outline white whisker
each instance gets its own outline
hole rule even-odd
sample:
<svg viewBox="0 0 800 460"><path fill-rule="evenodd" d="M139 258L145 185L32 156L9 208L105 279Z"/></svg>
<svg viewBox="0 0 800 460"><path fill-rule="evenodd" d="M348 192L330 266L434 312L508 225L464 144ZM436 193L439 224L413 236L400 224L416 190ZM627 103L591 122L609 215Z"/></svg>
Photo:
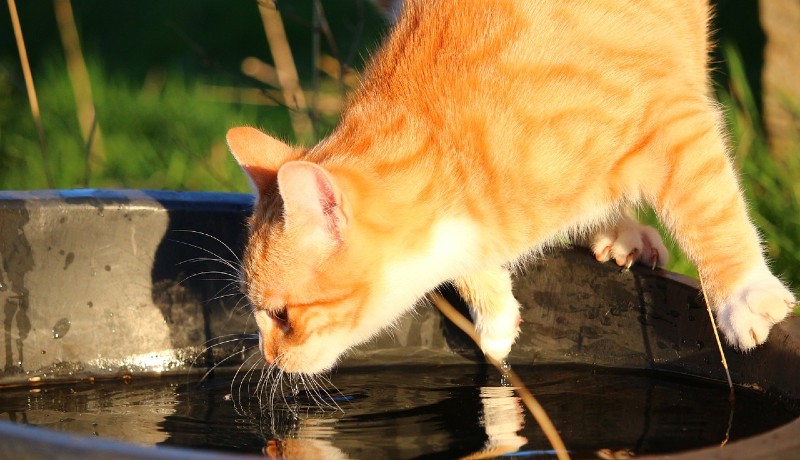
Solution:
<svg viewBox="0 0 800 460"><path fill-rule="evenodd" d="M241 262L239 257L230 247L230 246L218 238L214 236L207 233L194 230L184 229L186 230L174 230L178 232L183 232L196 234L207 237L218 242L219 243L228 250L229 253L235 258L237 262ZM212 254L216 256L216 254Z"/></svg>
<svg viewBox="0 0 800 460"><path fill-rule="evenodd" d="M243 334L228 334L220 336L207 340L204 344L208 344L213 341L219 341L205 347L204 349L197 353L190 366L191 369L197 364L197 360L202 356L203 356L210 350L216 347L239 341L256 340L258 335L252 334ZM240 353L237 351L233 353Z"/></svg>
<svg viewBox="0 0 800 460"><path fill-rule="evenodd" d="M236 356L242 352L246 352L248 350L255 348L255 344L254 346L248 347L240 351L233 352L228 356L215 364L205 373L199 381L201 382L205 380L215 369L227 361Z"/></svg>
<svg viewBox="0 0 800 460"><path fill-rule="evenodd" d="M341 407L330 394L325 387L327 385L320 385L320 389L324 392L333 405L329 407L333 408L334 405L337 411L345 412ZM332 387L335 392L341 394L342 393L332 382L329 378L322 374L319 374L315 377L322 379L326 382L328 386Z"/></svg>
<svg viewBox="0 0 800 460"><path fill-rule="evenodd" d="M232 398L239 402L238 403L242 410L242 415L244 415L244 408L242 402L242 388L246 379L248 382L248 393L247 395L248 407L250 406L249 387L250 377L254 371L255 368L262 362L260 354L254 353L248 360L255 356L257 358L254 362L245 373L240 381L236 398L233 398L233 388L236 378L236 374L234 378L231 383L231 392ZM240 368L244 366L244 362ZM237 374L239 372L237 369Z"/></svg>

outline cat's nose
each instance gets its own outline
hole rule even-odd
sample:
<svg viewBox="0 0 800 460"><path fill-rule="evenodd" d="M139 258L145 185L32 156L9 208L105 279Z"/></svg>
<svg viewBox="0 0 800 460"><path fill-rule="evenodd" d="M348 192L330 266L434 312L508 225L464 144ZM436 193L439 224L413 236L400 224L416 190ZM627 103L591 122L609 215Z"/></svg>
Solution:
<svg viewBox="0 0 800 460"><path fill-rule="evenodd" d="M265 359L266 364L270 365L274 363L276 358L276 354L266 349L262 348L262 354L264 361Z"/></svg>

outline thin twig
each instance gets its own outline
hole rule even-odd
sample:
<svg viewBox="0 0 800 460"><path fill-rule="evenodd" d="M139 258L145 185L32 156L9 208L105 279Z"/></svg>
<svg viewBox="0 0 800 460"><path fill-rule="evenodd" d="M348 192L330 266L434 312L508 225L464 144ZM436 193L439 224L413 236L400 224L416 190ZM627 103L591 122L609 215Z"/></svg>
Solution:
<svg viewBox="0 0 800 460"><path fill-rule="evenodd" d="M48 187L53 189L54 185L52 176L50 171L43 126L38 101L22 32L18 14L16 7L15 0L8 0L8 5L19 53L31 110L38 138L43 165L43 169Z"/></svg>
<svg viewBox="0 0 800 460"><path fill-rule="evenodd" d="M76 110L87 157L86 171L99 171L105 162L106 156L102 133L97 116L91 88L90 79L85 60L81 49L79 36L70 0L54 0L55 15L65 55L68 72L74 95Z"/></svg>
<svg viewBox="0 0 800 460"><path fill-rule="evenodd" d="M487 355L486 359L503 374L513 386L541 428L553 448L554 452L559 460L569 460L569 455L566 447L552 422L544 409L537 401L518 376L509 368L504 368L503 364ZM428 296L434 304L447 318L468 335L480 347L480 339L472 323L462 315L443 297L437 293L433 293Z"/></svg>
<svg viewBox="0 0 800 460"><path fill-rule="evenodd" d="M322 4L320 0L314 0L315 16L317 18L319 30L325 36L333 56L339 63L339 70L337 80L340 93L343 97L345 93L344 75L345 73L345 66L342 61L342 57L334 37L328 21Z"/></svg>
<svg viewBox="0 0 800 460"><path fill-rule="evenodd" d="M95 134L97 133L98 126L96 114L96 110L93 110L93 118L90 130L88 134L88 138L85 145L86 159L85 166L84 187L88 188L90 184L90 181L92 169L91 167L92 163L91 159L92 155L91 156L93 142L95 138Z"/></svg>
<svg viewBox="0 0 800 460"><path fill-rule="evenodd" d="M310 108L310 115L312 123L312 127L315 138L319 138L319 121L318 98L320 90L320 69L321 49L320 44L321 22L321 8L315 8L312 13L312 58L313 62L312 69L312 92Z"/></svg>
<svg viewBox="0 0 800 460"><path fill-rule="evenodd" d="M729 399L731 402L735 401L735 394L732 380L726 358L724 353L715 321L710 305L708 296L706 295L706 291L701 277L700 281L701 289L711 324L716 343L720 354L721 360L726 376L730 392Z"/></svg>
<svg viewBox="0 0 800 460"><path fill-rule="evenodd" d="M352 42L349 53L340 64L348 68L352 68L355 58L357 54L362 37L366 20L364 4L364 0L360 0L356 2L358 19L355 24L355 30L350 32L350 37L352 37ZM346 73L343 69L342 74Z"/></svg>
<svg viewBox="0 0 800 460"><path fill-rule="evenodd" d="M299 78L293 56L289 45L280 13L277 8L275 0L258 0L258 8L260 12L268 43L278 74L286 105L290 107L290 116L294 132L299 142L307 142L313 139L311 120L307 112L307 105L299 82Z"/></svg>

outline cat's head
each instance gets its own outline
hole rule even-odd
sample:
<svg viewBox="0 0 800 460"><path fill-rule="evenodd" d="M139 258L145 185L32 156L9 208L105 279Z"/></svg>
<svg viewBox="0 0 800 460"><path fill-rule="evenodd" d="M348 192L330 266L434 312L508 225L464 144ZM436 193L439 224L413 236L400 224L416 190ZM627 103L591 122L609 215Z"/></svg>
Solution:
<svg viewBox="0 0 800 460"><path fill-rule="evenodd" d="M261 353L268 363L273 363L287 372L315 373L331 368L343 351L368 339L393 320L397 313L383 311L374 305L382 290L381 273L375 266L382 252L355 217L358 196L353 185L316 164L299 160L303 153L253 128L232 128L227 135L229 148L250 179L256 194L256 201L249 225L250 234L243 261L242 285L252 305L259 332Z"/></svg>

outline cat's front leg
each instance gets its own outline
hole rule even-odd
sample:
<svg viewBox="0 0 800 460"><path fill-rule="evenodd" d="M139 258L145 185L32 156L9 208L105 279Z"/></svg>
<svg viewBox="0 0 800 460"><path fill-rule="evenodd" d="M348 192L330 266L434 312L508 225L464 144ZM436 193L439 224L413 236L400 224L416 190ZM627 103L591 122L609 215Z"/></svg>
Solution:
<svg viewBox="0 0 800 460"><path fill-rule="evenodd" d="M471 315L481 341L481 347L485 354L499 361L503 360L507 357L514 342L519 332L520 316L520 304L513 295L511 278L508 269L497 267L455 279L453 283L461 296L469 305Z"/></svg>
<svg viewBox="0 0 800 460"><path fill-rule="evenodd" d="M601 262L612 260L619 266L629 268L635 261L651 267L662 266L668 262L669 254L658 231L653 227L641 224L623 212L618 218L600 227L586 239L578 242L588 245L592 250L597 260Z"/></svg>

